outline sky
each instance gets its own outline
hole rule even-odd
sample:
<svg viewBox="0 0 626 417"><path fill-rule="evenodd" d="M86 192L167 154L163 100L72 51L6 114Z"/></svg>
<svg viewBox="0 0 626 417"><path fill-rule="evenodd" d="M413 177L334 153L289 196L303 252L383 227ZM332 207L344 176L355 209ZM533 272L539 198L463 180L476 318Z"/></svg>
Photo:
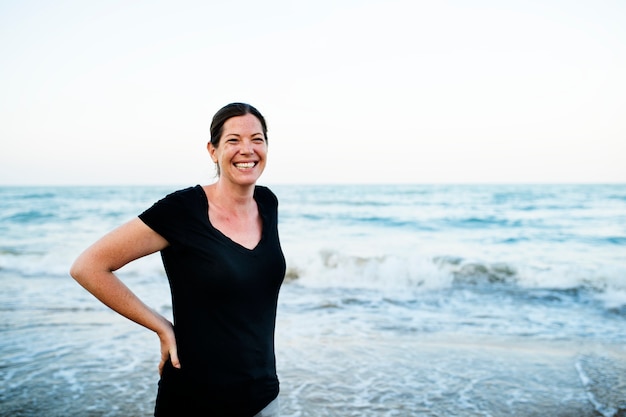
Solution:
<svg viewBox="0 0 626 417"><path fill-rule="evenodd" d="M626 183L626 3L622 0L424 1L414 0L114 1L68 1L0 0L0 185L183 185L206 184L215 180L215 171L206 149L211 118L220 107L235 100L251 103L263 113L268 122L269 162L260 184L360 183Z"/></svg>

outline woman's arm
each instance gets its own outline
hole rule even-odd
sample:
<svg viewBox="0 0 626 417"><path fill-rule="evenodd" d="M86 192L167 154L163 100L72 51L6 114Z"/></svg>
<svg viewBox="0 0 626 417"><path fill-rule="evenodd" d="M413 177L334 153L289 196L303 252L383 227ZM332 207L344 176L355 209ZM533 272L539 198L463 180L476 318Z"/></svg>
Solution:
<svg viewBox="0 0 626 417"><path fill-rule="evenodd" d="M168 246L168 242L161 236L146 225L139 218L135 218L107 234L84 251L75 261L70 270L70 275L82 286L107 306L123 316L157 333L161 344L161 360L158 368L161 373L165 361L169 358L175 367L180 367L177 355L175 338L172 323L140 300L113 272L117 270L130 262L147 255L161 250Z"/></svg>

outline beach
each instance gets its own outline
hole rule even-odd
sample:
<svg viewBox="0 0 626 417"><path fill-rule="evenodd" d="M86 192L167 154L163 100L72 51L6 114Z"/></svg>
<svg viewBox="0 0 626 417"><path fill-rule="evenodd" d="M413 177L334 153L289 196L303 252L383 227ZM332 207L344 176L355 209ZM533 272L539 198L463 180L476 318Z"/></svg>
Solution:
<svg viewBox="0 0 626 417"><path fill-rule="evenodd" d="M276 352L282 416L588 416L617 417L626 415L626 185L511 185L439 186L431 185L293 186L271 186L279 198L279 229L288 267L287 278L280 292L276 333ZM159 339L148 331L108 310L70 278L67 271L75 256L100 235L136 215L176 187L0 187L0 416L152 416L158 380ZM118 274L144 301L171 318L171 299L159 256L155 254L121 269Z"/></svg>

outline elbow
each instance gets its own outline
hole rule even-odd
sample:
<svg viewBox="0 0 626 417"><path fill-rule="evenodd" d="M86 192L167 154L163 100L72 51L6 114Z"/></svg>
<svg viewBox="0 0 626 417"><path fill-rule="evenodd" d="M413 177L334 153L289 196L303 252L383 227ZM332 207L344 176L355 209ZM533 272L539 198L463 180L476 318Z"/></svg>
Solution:
<svg viewBox="0 0 626 417"><path fill-rule="evenodd" d="M88 278L93 272L90 267L94 262L84 255L86 254L81 254L73 263L70 268L69 271L70 276L77 281L82 284L82 282Z"/></svg>
<svg viewBox="0 0 626 417"><path fill-rule="evenodd" d="M95 275L93 269L89 268L90 263L83 259L82 255L72 264L69 270L70 275L78 284L84 288L89 290L94 284L93 279L94 281Z"/></svg>
<svg viewBox="0 0 626 417"><path fill-rule="evenodd" d="M79 281L82 274L83 269L81 265L80 264L79 260L76 260L71 266L69 270L69 273L72 278L78 281Z"/></svg>
<svg viewBox="0 0 626 417"><path fill-rule="evenodd" d="M102 273L110 273L114 271L106 265L104 264L97 258L84 253L78 257L70 267L69 272L70 276L80 284L83 286L88 286L93 284L94 280L98 280L102 275Z"/></svg>

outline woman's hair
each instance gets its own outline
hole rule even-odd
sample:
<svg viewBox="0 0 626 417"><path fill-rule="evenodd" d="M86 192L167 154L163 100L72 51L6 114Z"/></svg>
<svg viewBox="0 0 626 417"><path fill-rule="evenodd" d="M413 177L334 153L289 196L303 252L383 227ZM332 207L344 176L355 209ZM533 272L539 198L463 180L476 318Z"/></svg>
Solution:
<svg viewBox="0 0 626 417"><path fill-rule="evenodd" d="M212 145L216 148L218 147L223 130L223 126L227 120L233 117L243 116L247 114L251 114L257 118L260 122L262 127L266 142L267 142L267 128L265 120L261 113L254 106L244 103L230 103L220 109L214 116L210 128L210 132L211 136L210 141Z"/></svg>

